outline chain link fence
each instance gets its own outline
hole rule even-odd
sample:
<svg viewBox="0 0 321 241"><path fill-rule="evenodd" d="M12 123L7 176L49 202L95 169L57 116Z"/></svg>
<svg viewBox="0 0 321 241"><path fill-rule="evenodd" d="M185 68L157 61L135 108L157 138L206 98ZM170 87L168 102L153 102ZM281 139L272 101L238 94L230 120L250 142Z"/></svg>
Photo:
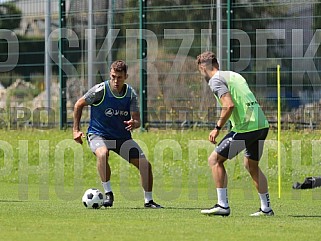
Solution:
<svg viewBox="0 0 321 241"><path fill-rule="evenodd" d="M282 126L286 129L291 128L298 129L305 128L320 129L321 84L320 73L321 11L321 1L315 1L246 1L181 0L169 1L154 0L146 2L145 12L146 28L144 40L147 46L147 109L143 111L147 119L146 128L173 128L212 127L218 118L219 112L216 102L206 83L199 75L195 61L197 55L208 49L217 52L222 69L238 71L245 76L265 111L272 126L276 126L277 116L277 83L276 66L281 64ZM0 71L0 88L1 128L16 128L27 125L47 128L59 125L60 100L61 96L59 74L58 47L51 49L50 76L50 94L46 88L45 71L45 52L46 8L47 0L18 0L14 1L2 1L0 5L0 24L1 28L0 55L1 66ZM117 59L124 59L129 65L129 75L128 82L140 93L140 50L139 39L142 1L128 0L108 1L92 0L92 9L87 1L66 0L66 28L69 32L65 37L68 43L63 54L71 70L67 75L66 89L67 101L67 123L72 124L72 104L94 84L108 79L110 62ZM59 15L61 0L51 0L50 25L51 46L58 46L59 32ZM94 37L94 58L92 63L88 59L92 46L88 47L89 37ZM87 123L89 116L89 109L85 109L82 120ZM93 64L94 70L92 77L88 71L88 64ZM91 16L93 33L88 32ZM14 63L7 61L15 56ZM89 83L90 76L94 82Z"/></svg>

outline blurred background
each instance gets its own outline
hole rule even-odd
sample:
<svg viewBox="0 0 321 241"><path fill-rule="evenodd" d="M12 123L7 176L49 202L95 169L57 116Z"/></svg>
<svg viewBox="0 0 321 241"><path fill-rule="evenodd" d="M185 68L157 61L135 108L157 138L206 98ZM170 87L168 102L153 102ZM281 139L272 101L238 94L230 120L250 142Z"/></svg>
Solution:
<svg viewBox="0 0 321 241"><path fill-rule="evenodd" d="M68 0L1 0L0 7L0 128L22 128L26 127L49 128L57 127L66 128L72 124L72 111L74 103L93 85L108 79L110 63L117 59L124 59L129 64L129 74L128 83L136 89L139 95L144 128L176 128L180 129L199 127L211 128L217 120L219 113L215 98L198 72L195 62L196 56L207 49L216 53L222 70L233 70L241 73L247 80L265 111L272 126L277 126L277 65L281 65L282 129L320 129L321 83L319 72L321 68L321 51L319 47L321 40L321 1L282 1L246 0L242 1L224 0L145 0L88 0L84 1ZM87 124L89 115L89 108L84 111L82 121ZM16 59L18 63L9 62L10 58Z"/></svg>

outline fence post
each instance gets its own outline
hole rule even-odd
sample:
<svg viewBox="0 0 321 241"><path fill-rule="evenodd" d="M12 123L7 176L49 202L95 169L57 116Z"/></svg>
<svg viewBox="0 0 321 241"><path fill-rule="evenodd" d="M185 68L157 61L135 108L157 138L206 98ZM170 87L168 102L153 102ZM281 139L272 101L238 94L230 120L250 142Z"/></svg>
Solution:
<svg viewBox="0 0 321 241"><path fill-rule="evenodd" d="M146 43L144 35L145 35L144 31L146 28L147 19L146 15L147 1L145 0L141 0L140 3L139 9L140 19L140 110L141 128L142 132L144 130L146 125L147 119L147 43Z"/></svg>
<svg viewBox="0 0 321 241"><path fill-rule="evenodd" d="M45 9L45 82L46 90L47 96L46 94L47 101L47 105L48 111L50 111L51 105L51 77L52 79L50 52L51 54L51 40L50 36L51 30L51 0L47 0L46 6Z"/></svg>
<svg viewBox="0 0 321 241"><path fill-rule="evenodd" d="M107 24L107 35L114 27L114 11L115 1L113 0L109 0L108 3L108 10L107 17L108 15ZM107 70L109 69L113 61L113 50L114 49L110 48L110 51L107 57ZM111 35L108 39L108 46L112 46L113 43L112 40L114 36ZM103 77L106 77L106 74L105 76ZM108 76L108 73L107 75Z"/></svg>
<svg viewBox="0 0 321 241"><path fill-rule="evenodd" d="M66 75L63 71L63 66L65 58L65 52L64 54L65 48L64 50L66 40L62 38L62 31L66 26L66 11L65 0L59 0L59 49L60 47L59 56L59 71L60 93L60 129L62 129L66 127L67 118L66 97Z"/></svg>
<svg viewBox="0 0 321 241"><path fill-rule="evenodd" d="M231 47L231 36L232 18L233 12L232 8L233 0L227 0L227 70L230 70L231 66L231 59L232 51L233 51Z"/></svg>

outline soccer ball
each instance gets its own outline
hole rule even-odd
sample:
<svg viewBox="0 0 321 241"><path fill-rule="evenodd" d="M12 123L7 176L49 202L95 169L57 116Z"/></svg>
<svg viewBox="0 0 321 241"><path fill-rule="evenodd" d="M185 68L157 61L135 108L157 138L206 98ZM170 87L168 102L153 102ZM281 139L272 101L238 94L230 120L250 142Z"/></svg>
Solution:
<svg viewBox="0 0 321 241"><path fill-rule="evenodd" d="M91 188L87 190L86 190L82 198L82 201L85 207L91 209L100 209L103 204L103 200L104 200L102 192L95 188Z"/></svg>

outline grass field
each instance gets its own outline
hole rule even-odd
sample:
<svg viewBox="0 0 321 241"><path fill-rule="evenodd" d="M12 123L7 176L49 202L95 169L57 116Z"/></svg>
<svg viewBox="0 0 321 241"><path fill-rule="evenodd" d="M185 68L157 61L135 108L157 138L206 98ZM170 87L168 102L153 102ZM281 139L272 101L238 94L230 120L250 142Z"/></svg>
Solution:
<svg viewBox="0 0 321 241"><path fill-rule="evenodd" d="M211 206L216 203L216 194L207 165L207 156L214 147L206 141L209 130L182 131L167 131L142 133L134 132L134 138L139 141L152 164L155 178L154 196L156 201L165 206L163 210L147 210L143 208L143 199L137 171L115 156L111 154L112 182L115 198L114 207L109 209L89 210L84 208L81 202L81 197L86 188L95 187L101 189L95 166L95 159L86 145L75 145L72 141L70 131L49 130L51 131L25 130L21 131L0 131L1 140L0 151L0 240L153 240L296 240L320 240L321 236L320 222L321 218L321 189L299 190L292 190L291 186L294 181L302 181L307 176L321 176L320 133L314 132L301 132L289 131L282 133L282 181L281 198L278 197L278 185L276 149L276 133L270 132L262 161L262 167L269 179L272 205L276 215L272 217L253 218L248 215L259 208L259 201L250 179L242 165L242 156L226 164L229 177L229 197L232 214L227 218L202 216L199 209Z"/></svg>

